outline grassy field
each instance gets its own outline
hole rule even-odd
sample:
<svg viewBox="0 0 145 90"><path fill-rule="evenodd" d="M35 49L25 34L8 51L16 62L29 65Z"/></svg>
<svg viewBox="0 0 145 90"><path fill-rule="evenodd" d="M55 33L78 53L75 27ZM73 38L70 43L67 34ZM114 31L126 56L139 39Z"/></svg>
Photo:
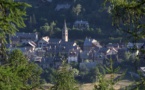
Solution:
<svg viewBox="0 0 145 90"><path fill-rule="evenodd" d="M128 80L122 80L117 83L116 84L115 86L114 84L114 89L117 90L121 90L121 88L123 88L132 84L132 82ZM79 90L93 90L95 83L89 83L85 84L79 85ZM43 87L44 90L49 90L50 87L54 85L51 84L44 84Z"/></svg>
<svg viewBox="0 0 145 90"><path fill-rule="evenodd" d="M123 88L125 88L127 86L131 85L133 82L127 79L122 79L124 80L121 80L114 85L114 89L117 90L123 90ZM97 83L92 83L80 84L78 85L79 89L80 90L93 90L94 89L94 85L98 83L96 82ZM43 90L49 90L50 88L51 87L54 85L50 84L44 84L43 86ZM109 79L111 76L111 74L108 74L104 77L107 79ZM115 74L114 77L116 77L120 76L120 74ZM42 90L41 88L40 90Z"/></svg>

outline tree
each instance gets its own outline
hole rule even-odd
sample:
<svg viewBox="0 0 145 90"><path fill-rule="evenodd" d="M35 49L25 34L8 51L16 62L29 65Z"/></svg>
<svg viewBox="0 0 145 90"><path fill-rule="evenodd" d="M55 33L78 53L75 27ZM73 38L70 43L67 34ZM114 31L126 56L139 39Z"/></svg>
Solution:
<svg viewBox="0 0 145 90"><path fill-rule="evenodd" d="M82 4L77 4L76 7L73 7L73 12L78 16L81 11L82 6L80 5Z"/></svg>
<svg viewBox="0 0 145 90"><path fill-rule="evenodd" d="M74 72L73 71L68 65L64 64L59 68L59 71L58 69L55 75L55 82L53 88L52 86L52 90L78 90L76 82L74 78Z"/></svg>
<svg viewBox="0 0 145 90"><path fill-rule="evenodd" d="M41 33L42 31L42 35L44 35L48 34L48 33L50 29L50 27L48 23L45 23L43 27L42 25L40 28Z"/></svg>
<svg viewBox="0 0 145 90"><path fill-rule="evenodd" d="M22 28L25 27L24 20L24 16L26 16L26 8L29 7L30 7L30 5L25 3L15 2L13 1L15 0L1 0L0 3L1 1L0 6L0 12L1 10L0 15L0 41L1 45L0 49L1 53L0 53L3 57L3 60L6 59L6 50L5 45L7 42L6 40L7 36L11 36L15 34L16 32L17 30L18 32L18 28Z"/></svg>
<svg viewBox="0 0 145 90"><path fill-rule="evenodd" d="M19 81L20 78L14 74L17 74L12 72L11 71L11 67L0 66L0 90L20 90L21 87L23 87L22 82Z"/></svg>
<svg viewBox="0 0 145 90"><path fill-rule="evenodd" d="M53 34L54 34L54 28L56 25L56 23L54 21L50 23L50 25L47 23L43 24L45 25L40 27L40 32L42 32L42 35L46 35L46 34L50 36Z"/></svg>
<svg viewBox="0 0 145 90"><path fill-rule="evenodd" d="M26 16L26 8L29 7L30 7L30 5L25 3L15 2L12 0L1 0L0 9L1 10L0 17L0 28L1 28L0 32L1 32L0 36L2 40L3 41L5 42L6 40L5 39L6 35L14 35L18 29L16 28L21 28L25 27L24 20L23 22L24 18L23 16Z"/></svg>
<svg viewBox="0 0 145 90"><path fill-rule="evenodd" d="M102 32L101 28L96 28L98 34L101 34Z"/></svg>
<svg viewBox="0 0 145 90"><path fill-rule="evenodd" d="M11 36L15 34L18 30L18 28L22 28L25 27L24 18L25 20L24 16L26 16L26 8L29 7L30 7L30 5L22 2L16 2L13 0L0 0L0 45L0 64L1 62L0 69L0 90L31 90L39 85L39 76L41 72L41 71L35 64L28 62L28 61L22 53L18 50L16 50L10 53L11 52L7 50L5 46L6 46L7 41L6 40L7 36Z"/></svg>
<svg viewBox="0 0 145 90"><path fill-rule="evenodd" d="M105 0L106 2L110 2L112 19L113 19L113 25L122 30L126 32L127 32L127 33L130 37L133 42L137 41L135 40L139 40L143 38L144 38L144 24L143 20L144 16L143 18L145 12L143 11L145 10L144 5L145 1L143 0L138 0L140 1L134 0L131 1L127 0Z"/></svg>
<svg viewBox="0 0 145 90"><path fill-rule="evenodd" d="M112 59L108 59L108 65L98 66L97 69L97 83L94 87L94 90L115 90L114 86L118 81L122 79L122 78L125 74L125 72L120 75L121 76L117 76L115 75L119 72L120 68L121 67L114 67L114 63Z"/></svg>
<svg viewBox="0 0 145 90"><path fill-rule="evenodd" d="M144 49L142 45L139 49L135 44L135 43L145 38L145 30L144 32L145 26L144 18L145 14L145 9L144 4L145 6L145 0L105 0L105 5L107 2L110 3L111 9L111 13L113 20L113 25L127 33L127 35L130 39L129 40L134 43L134 48L130 49L133 51L135 51L139 50L141 52L139 53L144 53ZM136 85L135 85L130 89L145 89L145 79L141 74L139 81L137 81ZM143 56L138 55L133 62L135 67L136 67L136 71L137 73L137 69L140 67L138 63L140 63L142 59L143 60L145 59L143 58L144 59L140 58Z"/></svg>
<svg viewBox="0 0 145 90"><path fill-rule="evenodd" d="M41 69L35 64L34 63L30 63L22 53L20 50L15 50L10 53L9 58L7 64L0 67L0 69L2 69L1 73L0 74L0 81L1 79L0 85L0 89L3 90L13 90L11 89L20 90L24 90L28 89L26 90L32 89L39 86L41 84L39 83L40 79Z"/></svg>
<svg viewBox="0 0 145 90"><path fill-rule="evenodd" d="M43 79L46 79L44 80L48 83L54 83L54 81L55 69L53 68L46 68L48 69L43 69L43 71L42 75L41 75Z"/></svg>
<svg viewBox="0 0 145 90"><path fill-rule="evenodd" d="M54 28L56 25L56 23L54 21L50 23L50 30L49 35L52 36L50 35L54 34Z"/></svg>

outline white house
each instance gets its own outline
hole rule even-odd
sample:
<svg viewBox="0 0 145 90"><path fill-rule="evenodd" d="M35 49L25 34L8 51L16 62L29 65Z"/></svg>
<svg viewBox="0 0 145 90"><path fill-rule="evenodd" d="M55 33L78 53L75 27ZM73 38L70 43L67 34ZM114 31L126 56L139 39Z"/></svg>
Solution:
<svg viewBox="0 0 145 90"><path fill-rule="evenodd" d="M49 37L47 35L46 37L42 37L41 40L38 41L38 47L46 47L49 41Z"/></svg>

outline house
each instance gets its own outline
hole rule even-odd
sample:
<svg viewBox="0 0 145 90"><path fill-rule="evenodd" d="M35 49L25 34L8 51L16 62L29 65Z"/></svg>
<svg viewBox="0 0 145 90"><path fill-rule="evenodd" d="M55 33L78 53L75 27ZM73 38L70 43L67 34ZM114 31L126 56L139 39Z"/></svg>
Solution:
<svg viewBox="0 0 145 90"><path fill-rule="evenodd" d="M107 52L105 53L108 55L113 55L118 53L118 50L113 47L112 48L108 48Z"/></svg>
<svg viewBox="0 0 145 90"><path fill-rule="evenodd" d="M133 43L129 42L127 45L127 48L130 49L134 48L139 49L144 46L144 43Z"/></svg>
<svg viewBox="0 0 145 90"><path fill-rule="evenodd" d="M140 70L143 76L145 77L145 67L140 67Z"/></svg>
<svg viewBox="0 0 145 90"><path fill-rule="evenodd" d="M80 56L81 62L85 62L84 61L89 59L89 52L88 51L84 51L80 53Z"/></svg>
<svg viewBox="0 0 145 90"><path fill-rule="evenodd" d="M46 53L46 51L41 48L35 48L35 52L34 50L35 54L36 55L40 57L44 57Z"/></svg>
<svg viewBox="0 0 145 90"><path fill-rule="evenodd" d="M82 30L87 29L89 28L89 24L88 21L84 21L80 20L81 21L78 20L76 21L75 21L73 26L74 28Z"/></svg>
<svg viewBox="0 0 145 90"><path fill-rule="evenodd" d="M17 49L21 50L26 57L30 62L31 59L32 61L35 54L36 44L36 43L32 41L28 41L28 43L26 44L20 45L22 46L13 47L9 47L10 52L16 49Z"/></svg>
<svg viewBox="0 0 145 90"><path fill-rule="evenodd" d="M84 51L80 53L80 57L83 63L85 60L90 60L94 62L96 62L102 64L105 56L105 54L104 54L101 52L100 52L102 49L102 47L98 41L94 39L86 38L84 42L84 49L83 47Z"/></svg>
<svg viewBox="0 0 145 90"><path fill-rule="evenodd" d="M73 46L73 48L69 50L68 55L68 63L73 62L74 62L78 63L79 61L79 56L82 51L80 47L78 46Z"/></svg>
<svg viewBox="0 0 145 90"><path fill-rule="evenodd" d="M108 48L114 48L118 50L119 48L120 50L120 47L118 43L112 44L114 43L109 43L105 46Z"/></svg>
<svg viewBox="0 0 145 90"><path fill-rule="evenodd" d="M19 33L21 32L17 33L16 34L15 36L11 36L10 38L12 46L17 46L17 44L23 45L21 44L26 44L30 41L32 41L36 42L38 39L38 33Z"/></svg>
<svg viewBox="0 0 145 90"><path fill-rule="evenodd" d="M48 43L50 38L47 36L43 37L38 41L38 47L42 47L42 48L47 46Z"/></svg>
<svg viewBox="0 0 145 90"><path fill-rule="evenodd" d="M94 39L86 38L84 42L84 43L83 47L84 51L88 51L93 47L97 49L102 48L102 47L98 41Z"/></svg>
<svg viewBox="0 0 145 90"><path fill-rule="evenodd" d="M57 5L55 9L57 11L58 11L62 9L68 9L72 6L71 5L67 3L68 4L57 4Z"/></svg>
<svg viewBox="0 0 145 90"><path fill-rule="evenodd" d="M105 58L108 56L117 55L118 51L116 49L112 48L100 48L99 50L97 49L93 49L93 48L89 51L88 55L89 53L89 58L87 59L89 59L100 64L103 64L104 60L108 58Z"/></svg>

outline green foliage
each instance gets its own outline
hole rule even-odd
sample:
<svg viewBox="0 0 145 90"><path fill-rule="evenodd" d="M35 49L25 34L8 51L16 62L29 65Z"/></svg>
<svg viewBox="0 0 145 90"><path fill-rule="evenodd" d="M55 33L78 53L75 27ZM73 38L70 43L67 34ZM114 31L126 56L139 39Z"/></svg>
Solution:
<svg viewBox="0 0 145 90"><path fill-rule="evenodd" d="M46 35L52 36L52 33L53 35L55 31L54 27L55 29L56 23L54 21L50 23L50 25L47 23L46 23L42 26L40 28L40 32L43 32L41 33L43 36Z"/></svg>
<svg viewBox="0 0 145 90"><path fill-rule="evenodd" d="M20 77L17 76L15 72L14 74L11 70L11 67L7 67L1 66L0 69L0 90L21 90L19 89L23 87L22 82L19 81Z"/></svg>
<svg viewBox="0 0 145 90"><path fill-rule="evenodd" d="M0 81L1 79L0 85L0 89L3 90L24 90L22 89L27 90L32 89L39 86L41 84L39 83L40 79L41 69L36 64L32 63L29 62L25 57L20 50L14 50L14 51L10 53L9 58L7 64L4 65L0 67L1 70L2 68L0 75Z"/></svg>
<svg viewBox="0 0 145 90"><path fill-rule="evenodd" d="M18 28L22 28L25 27L24 20L25 19L24 16L26 16L26 8L29 7L30 7L30 5L22 2L14 2L14 0L0 0L0 38L0 44L1 42L0 51L0 56L1 54L0 63L1 63L0 70L0 90L31 90L39 86L40 85L39 82L40 78L41 70L37 65L33 63L28 61L25 56L24 56L20 50L15 50L11 52L10 52L6 49L5 45L7 42L6 40L7 36L11 36L15 34L18 29Z"/></svg>
<svg viewBox="0 0 145 90"><path fill-rule="evenodd" d="M29 7L30 7L30 5L25 3L15 2L12 0L1 0L0 3L1 1L0 6L0 12L1 10L0 15L0 41L1 45L0 49L1 53L0 53L3 57L3 61L5 61L7 57L6 52L5 44L7 43L6 38L9 38L6 36L10 36L15 34L16 32L17 30L18 32L18 28L22 28L25 27L24 20L24 16L26 16L26 8Z"/></svg>
<svg viewBox="0 0 145 90"><path fill-rule="evenodd" d="M75 8L74 6L72 11L78 16L81 11L82 7L81 4L77 4Z"/></svg>
<svg viewBox="0 0 145 90"><path fill-rule="evenodd" d="M64 64L59 68L59 71L58 69L55 75L55 81L54 85L51 90L78 90L76 82L74 78L74 72L73 71L68 65Z"/></svg>
<svg viewBox="0 0 145 90"><path fill-rule="evenodd" d="M124 31L128 34L126 35L129 36L129 40L134 43L136 43L141 40L144 39L145 35L145 30L144 32L145 24L144 19L145 13L145 9L144 4L145 6L145 1L143 0L105 0L105 5L107 1L108 3L109 1L111 8L111 12L113 20L113 25L117 26L117 28L122 28L120 29ZM144 84L145 80L144 77L140 76L140 80L135 80L135 84L133 85L132 86L130 89L135 90L143 90L145 85ZM140 55L142 56L138 55L138 56L131 57L132 59L132 61L136 70L135 69L135 73L140 66L139 63L141 63L142 58L139 57L143 57L145 57L141 55L143 54ZM132 51L136 51L139 50L141 54L142 53L145 53L143 48L138 48L135 46Z"/></svg>
<svg viewBox="0 0 145 90"><path fill-rule="evenodd" d="M41 77L46 80L47 83L54 83L54 78L56 70L52 68L46 68L48 69L44 69L42 74Z"/></svg>
<svg viewBox="0 0 145 90"><path fill-rule="evenodd" d="M116 76L119 72L120 71L120 67L114 67L114 61L112 59L108 59L109 63L108 61L107 65L99 66L97 68L97 81L95 87L94 85L94 90L115 90L114 87L115 84L123 78L126 72L125 72L118 76Z"/></svg>
<svg viewBox="0 0 145 90"><path fill-rule="evenodd" d="M6 41L5 39L7 34L8 35L14 35L18 29L16 28L21 28L25 27L24 21L22 20L24 20L23 16L26 16L26 8L29 7L30 7L30 5L25 3L15 2L12 0L1 0L0 9L1 10L0 15L0 29L1 27L0 32L0 38L4 40L2 41Z"/></svg>
<svg viewBox="0 0 145 90"><path fill-rule="evenodd" d="M108 74L113 73L117 73L120 69L120 67L114 68L113 64L114 66L114 61L111 59L107 59L106 62L107 60L107 65L104 65L104 68Z"/></svg>
<svg viewBox="0 0 145 90"><path fill-rule="evenodd" d="M143 17L145 14L144 9L145 11L144 4L145 2L142 0L139 1L135 0L129 1L131 0L106 0L106 2L110 2L112 4L110 5L112 9L111 10L113 21L113 25L118 26L116 27L121 27L123 31L128 32L126 33L130 35L130 38L133 38L133 40L139 40L144 37L144 26Z"/></svg>

